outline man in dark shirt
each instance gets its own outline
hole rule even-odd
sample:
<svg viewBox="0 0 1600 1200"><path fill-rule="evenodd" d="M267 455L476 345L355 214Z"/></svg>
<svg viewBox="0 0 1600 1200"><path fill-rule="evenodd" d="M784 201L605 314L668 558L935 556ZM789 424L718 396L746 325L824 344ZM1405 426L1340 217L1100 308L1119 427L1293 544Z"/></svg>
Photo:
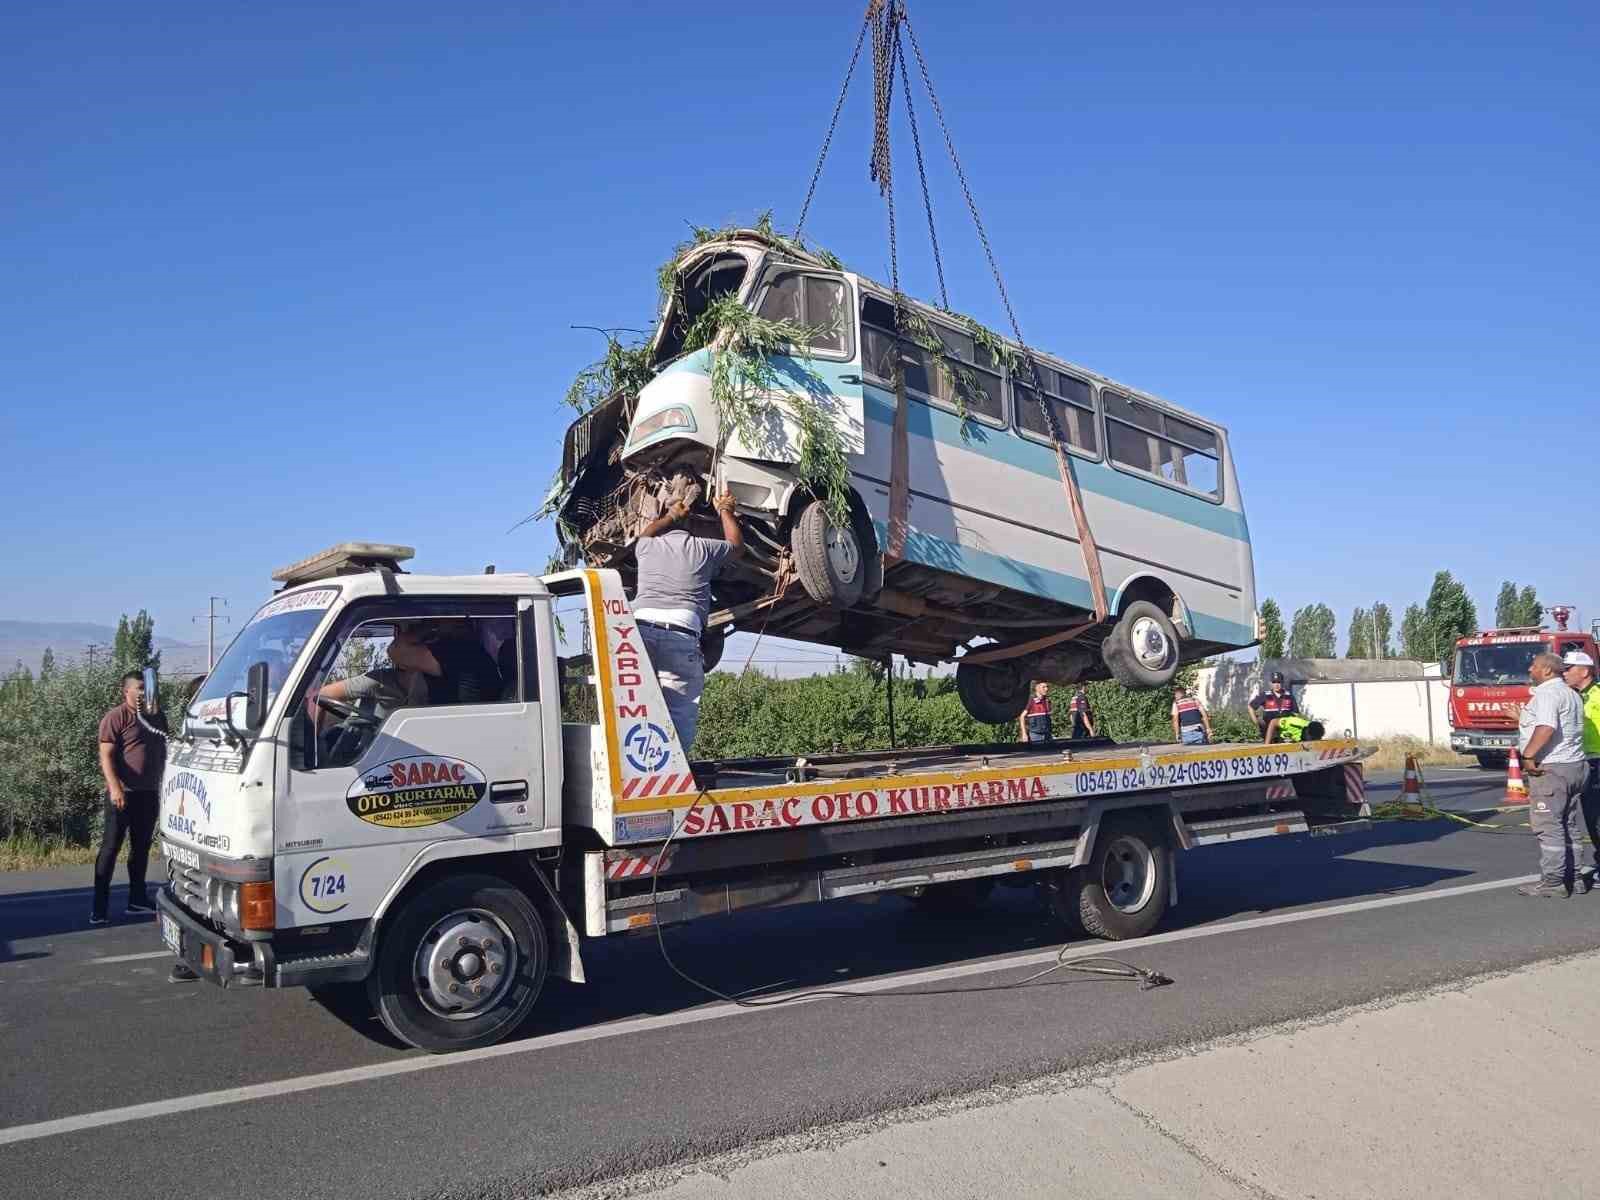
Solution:
<svg viewBox="0 0 1600 1200"><path fill-rule="evenodd" d="M1278 718L1299 715L1299 710L1292 692L1285 684L1282 672L1273 672L1268 689L1260 693L1249 702L1249 707L1258 729L1262 730L1265 742L1272 743L1278 740Z"/></svg>
<svg viewBox="0 0 1600 1200"><path fill-rule="evenodd" d="M145 885L148 856L159 811L159 788L166 755L166 740L140 722L140 709L146 698L141 674L129 671L122 679L123 702L103 715L98 730L100 768L106 784L103 805L103 834L95 866L91 925L106 925L110 883L124 839L129 839L127 912L134 914L154 911ZM154 709L143 717L148 725L164 732L167 727L163 715Z"/></svg>
<svg viewBox="0 0 1600 1200"><path fill-rule="evenodd" d="M431 705L494 703L501 699L502 679L494 660L479 642L470 621L440 620L430 628L411 626L397 630L388 651L391 662L400 669L419 672L426 680L428 701Z"/></svg>

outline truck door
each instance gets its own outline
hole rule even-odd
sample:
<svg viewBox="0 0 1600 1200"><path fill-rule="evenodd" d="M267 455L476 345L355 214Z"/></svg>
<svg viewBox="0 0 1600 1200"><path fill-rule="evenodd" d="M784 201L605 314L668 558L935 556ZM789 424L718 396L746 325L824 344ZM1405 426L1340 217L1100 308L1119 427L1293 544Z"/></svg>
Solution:
<svg viewBox="0 0 1600 1200"><path fill-rule="evenodd" d="M310 660L277 738L280 749L274 817L275 885L279 928L367 918L418 855L435 843L473 839L503 840L509 846L515 834L544 829L543 741L532 623L518 617L517 598L390 597L353 604ZM395 663L414 656L417 640L430 647L429 658L444 669L438 676L398 668Z"/></svg>

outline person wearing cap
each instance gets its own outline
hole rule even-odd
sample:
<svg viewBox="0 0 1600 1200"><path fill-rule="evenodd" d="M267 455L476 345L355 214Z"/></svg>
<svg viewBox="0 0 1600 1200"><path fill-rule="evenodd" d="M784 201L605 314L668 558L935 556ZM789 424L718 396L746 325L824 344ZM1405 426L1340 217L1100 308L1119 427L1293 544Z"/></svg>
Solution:
<svg viewBox="0 0 1600 1200"><path fill-rule="evenodd" d="M1213 737L1208 715L1196 697L1183 685L1174 685L1174 700L1171 710L1172 727L1175 740L1186 745L1207 745Z"/></svg>
<svg viewBox="0 0 1600 1200"><path fill-rule="evenodd" d="M1588 765L1588 778L1581 797L1581 809L1591 844L1593 862L1585 874L1583 891L1591 890L1600 880L1600 685L1597 681L1596 662L1589 653L1574 650L1563 656L1563 680L1578 696L1583 708L1583 751Z"/></svg>
<svg viewBox="0 0 1600 1200"><path fill-rule="evenodd" d="M1581 801L1589 771L1583 748L1584 708L1575 692L1562 680L1563 659L1548 651L1535 656L1529 670L1532 695L1519 714L1519 751L1529 794L1529 819L1539 847L1540 880L1517 888L1519 895L1543 898L1566 897L1575 889L1585 890L1586 882L1578 871Z"/></svg>
<svg viewBox="0 0 1600 1200"><path fill-rule="evenodd" d="M1269 687L1249 701L1249 709L1257 726L1263 733L1263 741L1270 744L1279 740L1278 720L1283 717L1300 715L1297 703L1291 690L1286 687L1282 671L1275 671L1270 676Z"/></svg>

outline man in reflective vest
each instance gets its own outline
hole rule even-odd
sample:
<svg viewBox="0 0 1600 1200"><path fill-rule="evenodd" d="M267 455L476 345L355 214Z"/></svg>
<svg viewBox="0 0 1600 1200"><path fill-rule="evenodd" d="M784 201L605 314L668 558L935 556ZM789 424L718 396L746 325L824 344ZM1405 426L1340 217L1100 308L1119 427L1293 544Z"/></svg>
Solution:
<svg viewBox="0 0 1600 1200"><path fill-rule="evenodd" d="M1578 694L1583 710L1582 746L1589 770L1586 786L1581 795L1582 812L1590 841L1593 863L1582 874L1580 890L1587 891L1594 887L1600 874L1600 684L1597 680L1595 660L1587 652L1570 650L1563 658L1563 681Z"/></svg>

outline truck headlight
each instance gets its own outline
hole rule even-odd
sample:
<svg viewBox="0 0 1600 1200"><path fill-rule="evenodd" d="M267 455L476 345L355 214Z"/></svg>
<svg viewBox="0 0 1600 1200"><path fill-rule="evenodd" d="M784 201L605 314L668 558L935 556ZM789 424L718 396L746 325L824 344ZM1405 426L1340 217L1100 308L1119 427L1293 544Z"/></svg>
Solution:
<svg viewBox="0 0 1600 1200"><path fill-rule="evenodd" d="M691 410L681 405L663 409L644 418L635 423L629 435L629 443L634 444L665 431L696 432L697 426Z"/></svg>

